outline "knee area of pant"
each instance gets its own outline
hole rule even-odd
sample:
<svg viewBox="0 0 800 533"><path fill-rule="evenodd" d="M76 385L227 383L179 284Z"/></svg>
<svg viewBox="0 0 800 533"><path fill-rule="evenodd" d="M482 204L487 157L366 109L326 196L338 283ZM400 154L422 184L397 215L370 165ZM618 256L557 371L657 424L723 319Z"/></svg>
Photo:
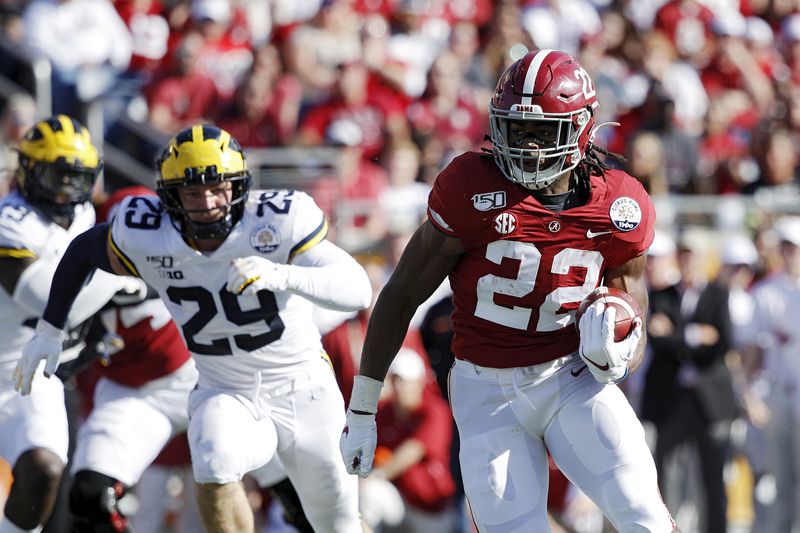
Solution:
<svg viewBox="0 0 800 533"><path fill-rule="evenodd" d="M213 450L210 446L203 447L202 444L192 451L192 464L195 481L199 483L210 484L225 484L235 482L241 479L242 475L242 464L239 456L234 453L228 453L217 450Z"/></svg>
<svg viewBox="0 0 800 533"><path fill-rule="evenodd" d="M53 453L44 449L33 449L25 452L19 457L12 471L12 475L20 486L31 487L37 494L42 494L51 489L58 486L64 469L64 463Z"/></svg>

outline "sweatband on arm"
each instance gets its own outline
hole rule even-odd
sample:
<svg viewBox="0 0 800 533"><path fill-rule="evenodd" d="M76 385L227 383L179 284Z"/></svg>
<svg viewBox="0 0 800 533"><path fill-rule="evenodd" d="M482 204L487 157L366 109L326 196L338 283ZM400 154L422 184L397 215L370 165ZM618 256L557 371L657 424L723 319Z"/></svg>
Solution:
<svg viewBox="0 0 800 533"><path fill-rule="evenodd" d="M380 394L384 383L364 375L355 375L349 406L350 411L360 414L375 414L377 411Z"/></svg>
<svg viewBox="0 0 800 533"><path fill-rule="evenodd" d="M346 252L329 241L322 241L311 249L296 256L294 262L290 267L287 290L306 298L316 304L326 308L344 311L355 311L368 307L372 298L372 287L365 270Z"/></svg>

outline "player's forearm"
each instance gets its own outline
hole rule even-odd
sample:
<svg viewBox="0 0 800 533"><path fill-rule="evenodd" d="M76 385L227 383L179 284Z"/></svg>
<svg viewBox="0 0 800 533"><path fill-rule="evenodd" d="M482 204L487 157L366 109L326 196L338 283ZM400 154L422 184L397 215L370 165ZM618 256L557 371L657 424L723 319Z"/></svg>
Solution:
<svg viewBox="0 0 800 533"><path fill-rule="evenodd" d="M97 268L107 271L112 273L112 268L106 254L106 240L108 229L108 224L101 224L88 230L74 239L59 263L53 276L48 300L42 316L45 321L58 328L64 327L73 306L88 276ZM102 302L98 308L96 299L93 311L94 313L107 302L108 298L101 298ZM89 297L95 296L89 293L94 291L86 291Z"/></svg>
<svg viewBox="0 0 800 533"><path fill-rule="evenodd" d="M410 321L417 307L408 298L407 293L396 289L397 285L390 281L381 292L370 319L362 351L360 367L360 374L367 376L379 381L383 381L393 358L401 347L407 333Z"/></svg>
<svg viewBox="0 0 800 533"><path fill-rule="evenodd" d="M307 298L318 305L330 309L342 311L356 311L368 307L371 302L372 294L371 284L364 269L355 261L351 260L339 263L316 267L290 266L288 291Z"/></svg>

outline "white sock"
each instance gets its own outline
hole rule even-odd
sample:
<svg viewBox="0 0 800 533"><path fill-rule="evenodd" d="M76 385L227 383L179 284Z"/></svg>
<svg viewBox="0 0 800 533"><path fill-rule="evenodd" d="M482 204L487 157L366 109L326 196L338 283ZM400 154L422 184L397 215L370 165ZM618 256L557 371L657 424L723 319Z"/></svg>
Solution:
<svg viewBox="0 0 800 533"><path fill-rule="evenodd" d="M43 528L42 526L38 526L35 528L30 530L21 528L12 523L5 515L2 519L2 523L0 523L0 533L39 533Z"/></svg>

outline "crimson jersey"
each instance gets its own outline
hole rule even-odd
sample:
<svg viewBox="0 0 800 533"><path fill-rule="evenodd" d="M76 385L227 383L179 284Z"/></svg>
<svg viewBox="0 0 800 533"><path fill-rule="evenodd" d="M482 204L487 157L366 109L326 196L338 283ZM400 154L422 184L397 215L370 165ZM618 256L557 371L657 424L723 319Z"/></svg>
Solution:
<svg viewBox="0 0 800 533"><path fill-rule="evenodd" d="M438 176L429 198L428 219L440 230L461 240L466 251L450 275L454 303L453 322L454 326L453 351L456 356L482 366L504 368L541 364L573 352L578 349L579 340L574 324L574 314L581 300L600 284L606 269L620 265L645 252L653 240L655 213L649 197L639 182L622 171L606 171L605 177L591 176L591 196L587 204L558 213L548 210L524 188L506 179L491 158L475 152L469 152L457 158Z"/></svg>
<svg viewBox="0 0 800 533"><path fill-rule="evenodd" d="M93 364L98 374L128 387L138 388L151 381L164 377L181 367L191 356L178 329L161 300L148 300L135 306L112 310L113 318L116 328L111 328L124 340L124 348L112 355L110 364L103 364L99 359Z"/></svg>

